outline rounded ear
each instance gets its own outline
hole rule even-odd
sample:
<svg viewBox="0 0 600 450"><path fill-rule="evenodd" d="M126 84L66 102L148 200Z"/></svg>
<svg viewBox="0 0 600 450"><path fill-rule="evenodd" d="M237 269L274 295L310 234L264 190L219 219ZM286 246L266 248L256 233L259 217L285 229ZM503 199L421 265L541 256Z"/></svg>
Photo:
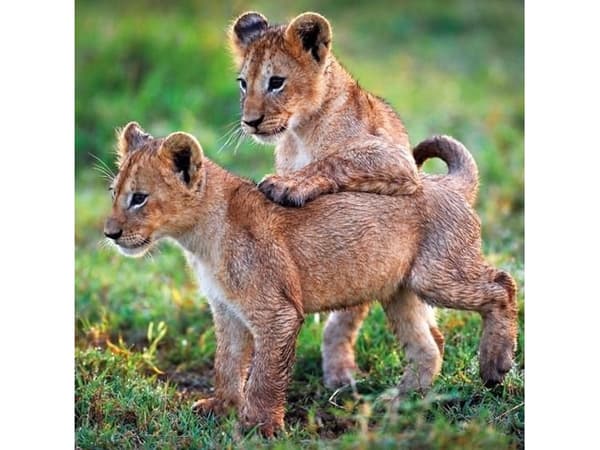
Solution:
<svg viewBox="0 0 600 450"><path fill-rule="evenodd" d="M153 137L149 133L145 132L137 122L133 121L130 122L118 132L118 152L119 160L124 159L128 152L138 149Z"/></svg>
<svg viewBox="0 0 600 450"><path fill-rule="evenodd" d="M323 63L330 49L332 34L331 27L326 18L317 13L311 12L306 12L294 18L288 26L285 32L285 38L289 43L306 52L310 52L313 59L319 64Z"/></svg>
<svg viewBox="0 0 600 450"><path fill-rule="evenodd" d="M244 57L248 46L264 31L268 28L268 23L266 17L257 12L246 12L238 17L230 28L229 33L230 46L237 63L240 64Z"/></svg>
<svg viewBox="0 0 600 450"><path fill-rule="evenodd" d="M159 154L170 162L174 170L185 184L190 185L194 185L199 178L203 159L203 151L199 143L193 135L183 132L175 132L168 135L164 140L159 150Z"/></svg>

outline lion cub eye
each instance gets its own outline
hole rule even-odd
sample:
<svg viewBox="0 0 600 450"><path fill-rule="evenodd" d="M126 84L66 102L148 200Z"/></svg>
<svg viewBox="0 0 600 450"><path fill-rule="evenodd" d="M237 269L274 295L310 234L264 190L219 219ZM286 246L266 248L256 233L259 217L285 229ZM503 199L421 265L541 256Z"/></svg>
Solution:
<svg viewBox="0 0 600 450"><path fill-rule="evenodd" d="M244 94L246 91L247 85L246 81L242 78L237 78L237 80L239 84L241 90Z"/></svg>
<svg viewBox="0 0 600 450"><path fill-rule="evenodd" d="M280 91L283 87L285 80L285 78L276 76L272 76L269 80L268 86L268 90L271 92L275 92Z"/></svg>
<svg viewBox="0 0 600 450"><path fill-rule="evenodd" d="M146 203L148 196L148 194L141 193L135 192L131 197L129 208L132 208L136 207L138 208L142 206Z"/></svg>

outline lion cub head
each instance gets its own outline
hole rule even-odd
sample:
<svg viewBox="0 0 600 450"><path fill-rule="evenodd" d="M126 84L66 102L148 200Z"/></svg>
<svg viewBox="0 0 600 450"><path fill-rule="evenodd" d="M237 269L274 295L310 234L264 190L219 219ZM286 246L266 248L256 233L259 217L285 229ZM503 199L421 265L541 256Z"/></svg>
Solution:
<svg viewBox="0 0 600 450"><path fill-rule="evenodd" d="M254 11L242 15L236 19L230 31L230 44L239 72L238 80L241 93L241 125L243 130L259 141L269 143L276 143L284 134L304 117L317 110L323 100L325 89L324 74L330 54L331 36L331 28L328 21L321 15L314 13L305 13L298 16L285 26L270 26L265 17Z"/></svg>
<svg viewBox="0 0 600 450"><path fill-rule="evenodd" d="M155 139L147 133L134 121L125 126L119 136L118 149L118 173L110 187L113 198L112 213L105 223L104 230L105 236L113 241L122 254L129 256L140 256L147 252L158 239L165 236L176 237L193 226L193 214L189 214L190 210L199 204L204 178L203 153L200 145L193 136L182 132L175 132L163 139Z"/></svg>

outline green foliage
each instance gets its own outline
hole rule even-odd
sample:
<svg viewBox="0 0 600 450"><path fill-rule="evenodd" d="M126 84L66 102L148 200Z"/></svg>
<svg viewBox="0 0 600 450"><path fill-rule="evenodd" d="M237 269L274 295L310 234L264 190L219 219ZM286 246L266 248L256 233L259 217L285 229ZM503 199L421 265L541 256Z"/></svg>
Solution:
<svg viewBox="0 0 600 450"><path fill-rule="evenodd" d="M176 2L76 1L76 355L76 444L82 448L498 448L522 447L524 430L523 275L523 4L517 1L489 0L351 2L205 2L190 0ZM468 145L480 167L481 187L477 208L482 220L485 253L490 262L513 273L519 285L520 329L516 366L502 387L489 391L480 384L477 364L480 318L464 312L439 310L440 326L447 342L442 374L428 395L412 397L395 409L383 400L404 369L404 356L387 328L381 307L373 307L357 342L357 359L363 374L357 381L358 395L347 390L331 393L322 384L320 349L324 315L307 319L298 339L297 362L289 391L286 434L271 442L238 431L233 417L220 420L191 415L190 402L210 392L215 344L214 330L207 304L197 293L195 283L179 250L166 242L152 257L140 260L126 259L101 244L103 220L110 209L110 197L92 154L113 168L114 129L134 119L157 137L179 129L197 134L208 156L236 173L258 179L273 169L272 149L247 142L225 144L239 117L238 90L226 43L225 28L235 15L249 9L261 11L276 23L308 9L319 11L331 20L334 32L333 51L363 86L390 102L402 115L414 144L433 134L451 134ZM426 171L444 170L440 163L427 162Z"/></svg>

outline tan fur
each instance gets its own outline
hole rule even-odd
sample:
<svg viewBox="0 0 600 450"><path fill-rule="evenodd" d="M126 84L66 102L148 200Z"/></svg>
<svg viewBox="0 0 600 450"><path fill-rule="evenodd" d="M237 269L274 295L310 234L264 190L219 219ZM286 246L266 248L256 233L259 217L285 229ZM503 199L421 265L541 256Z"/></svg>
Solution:
<svg viewBox="0 0 600 450"><path fill-rule="evenodd" d="M247 84L241 95L242 127L259 141L276 143L276 175L267 177L258 188L274 201L287 206L301 206L322 194L344 191L362 191L393 195L414 193L420 182L416 165L410 151L408 135L401 120L391 107L382 100L362 89L331 53L332 31L328 20L316 13L304 13L293 19L288 25L270 26L264 16L253 11L240 16L230 28L231 47L241 78ZM440 370L443 351L443 336L437 327L432 310L410 291L405 290L398 294L405 305L398 312L405 315L405 325L397 335L411 366L424 373L407 370L400 384L401 390L427 389L422 380L429 378L431 382ZM356 369L353 347L361 324L368 312L368 305L331 313L326 324L322 349L325 385L333 389L353 382L352 374ZM451 172L457 167L465 167L448 159L454 155L436 140L418 150L419 164L429 157L439 156L448 162ZM466 196L474 200L477 189L477 172L474 164L468 167L476 180L466 181L461 177L449 177L448 182L457 184L456 188L468 191ZM271 76L285 77L285 84L280 92L269 92L268 85ZM258 126L249 126L245 123L263 117ZM431 325L431 337L422 332L427 323Z"/></svg>
<svg viewBox="0 0 600 450"><path fill-rule="evenodd" d="M395 195L413 193L419 187L420 180L404 126L392 108L380 99L362 89L337 61L330 51L332 34L329 22L317 13L304 13L283 26L269 26L264 16L257 13L245 13L236 20L230 33L232 51L239 68L239 77L247 84L241 95L242 128L261 142L276 143L276 163L278 175L267 178L259 187L270 199L285 205L300 206L322 194L344 191L364 191ZM269 79L274 76L285 78L285 84L279 92L269 91ZM254 127L246 124L262 117L262 121Z"/></svg>
<svg viewBox="0 0 600 450"><path fill-rule="evenodd" d="M267 200L254 184L232 175L203 157L201 147L193 136L178 131L163 139L144 139L141 146L124 147L120 169L113 186L115 194L111 216L106 220L105 233L121 232L114 238L119 250L130 256L141 256L160 238L172 238L183 248L213 311L217 339L215 397L198 403L199 410L219 413L232 406L237 408L244 425L259 425L264 435L271 435L283 426L286 391L294 359L295 341L305 314L368 304L375 298L380 298L394 332L403 333L401 291L408 288L433 305L477 311L484 317L479 366L483 379L489 382L499 382L510 368L516 340L516 287L511 276L488 265L482 258L479 220L469 204L441 180L424 179L415 195L392 197L357 192L320 197L303 208L284 208ZM142 209L132 210L130 200L136 191L149 195ZM134 136L123 136L124 141L135 144L143 133L136 123ZM432 337L424 325L419 331Z"/></svg>

